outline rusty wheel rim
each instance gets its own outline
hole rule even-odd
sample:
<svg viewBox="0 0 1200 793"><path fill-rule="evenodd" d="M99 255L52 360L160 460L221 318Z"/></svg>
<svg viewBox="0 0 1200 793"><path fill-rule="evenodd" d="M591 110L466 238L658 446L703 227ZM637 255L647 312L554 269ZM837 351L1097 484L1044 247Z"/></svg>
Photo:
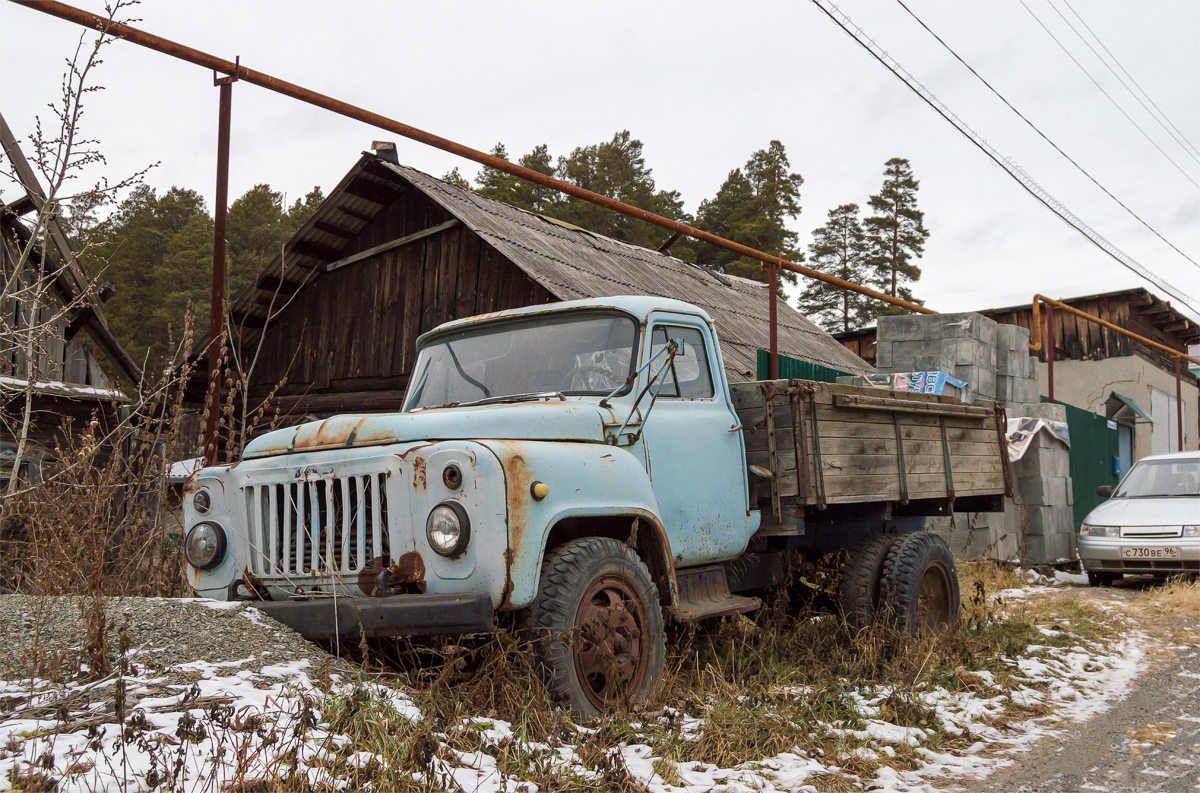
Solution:
<svg viewBox="0 0 1200 793"><path fill-rule="evenodd" d="M950 623L951 586L948 571L941 563L934 563L926 569L919 583L917 597L917 605L918 625L922 628L930 630L942 627Z"/></svg>
<svg viewBox="0 0 1200 793"><path fill-rule="evenodd" d="M586 591L577 610L572 651L575 671L585 696L598 710L639 690L646 673L646 631L647 615L632 585L620 575L608 575L598 578Z"/></svg>

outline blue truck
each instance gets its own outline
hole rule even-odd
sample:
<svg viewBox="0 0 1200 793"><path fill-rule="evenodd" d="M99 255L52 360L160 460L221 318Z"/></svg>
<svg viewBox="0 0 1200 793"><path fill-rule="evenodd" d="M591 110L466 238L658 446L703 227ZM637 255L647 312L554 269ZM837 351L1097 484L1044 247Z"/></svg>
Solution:
<svg viewBox="0 0 1200 793"><path fill-rule="evenodd" d="M511 623L535 634L557 698L586 717L619 700L646 700L664 666L664 621L693 621L754 611L763 593L843 550L840 605L848 620L862 624L882 610L910 631L955 620L960 599L953 557L937 534L920 530L927 516L1000 509L1010 486L1001 407L992 403L963 404L945 397L791 380L728 383L715 325L704 311L686 302L646 296L623 296L544 305L453 321L422 335L403 403L392 413L336 416L269 432L248 443L237 462L203 468L189 481L183 501L188 582L199 595L220 600L246 600L309 638L481 633Z"/></svg>

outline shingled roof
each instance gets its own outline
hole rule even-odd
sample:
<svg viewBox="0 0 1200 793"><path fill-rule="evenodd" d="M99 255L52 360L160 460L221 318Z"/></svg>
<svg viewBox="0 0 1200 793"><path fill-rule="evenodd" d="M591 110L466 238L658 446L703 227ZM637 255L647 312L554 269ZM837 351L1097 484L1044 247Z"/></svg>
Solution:
<svg viewBox="0 0 1200 793"><path fill-rule="evenodd" d="M631 245L493 200L412 169L366 154L287 245L290 262L303 261L306 249L334 253L347 242L323 231L331 218L343 225L354 217L365 227L377 202L362 202L363 185L389 189L413 187L432 200L553 295L562 300L633 294L683 299L705 309L717 324L728 375L733 382L754 378L758 350L768 347L768 287L763 283L719 273L707 267L690 263L662 252ZM873 372L869 365L796 310L780 300L778 315L778 347L781 354L853 374ZM256 311L255 292L266 288L257 283L233 303L234 315L253 315ZM258 279L272 284L279 276L278 263ZM337 278L336 270L319 278ZM308 286L319 279L307 278Z"/></svg>

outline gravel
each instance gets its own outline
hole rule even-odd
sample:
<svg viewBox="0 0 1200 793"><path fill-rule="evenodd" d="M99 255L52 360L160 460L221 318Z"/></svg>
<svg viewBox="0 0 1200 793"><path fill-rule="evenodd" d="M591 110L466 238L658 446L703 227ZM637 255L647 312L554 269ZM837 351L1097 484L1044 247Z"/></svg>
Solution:
<svg viewBox="0 0 1200 793"><path fill-rule="evenodd" d="M208 665L221 666L223 674L260 672L264 666L307 661L312 674L324 663L328 669L352 678L357 670L246 603L229 603L200 599L125 598L105 600L108 645L114 661L118 657L119 629L125 628L129 647L128 660L141 669L161 675L164 685L188 684L204 676ZM82 612L87 602L81 597L36 597L20 595L0 595L0 636L4 644L0 657L0 677L10 679L30 676L35 658L42 659L44 675L47 659L62 658L68 667L79 657L86 638L86 625Z"/></svg>

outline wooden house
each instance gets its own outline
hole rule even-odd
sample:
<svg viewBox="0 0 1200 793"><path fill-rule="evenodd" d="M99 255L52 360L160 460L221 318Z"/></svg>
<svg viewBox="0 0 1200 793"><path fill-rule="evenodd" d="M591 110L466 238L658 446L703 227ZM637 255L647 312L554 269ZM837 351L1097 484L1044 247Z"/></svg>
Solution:
<svg viewBox="0 0 1200 793"><path fill-rule="evenodd" d="M723 274L658 251L633 246L487 198L374 154L365 153L252 286L231 301L233 336L243 371L250 370L249 393L254 403L272 393L280 411L294 416L398 410L413 364L417 336L448 320L518 307L581 298L636 294L684 299L704 308L715 319L731 381L754 379L758 350L768 346L768 289L764 284ZM866 373L872 369L816 325L780 301L778 343L782 354L849 373Z"/></svg>

